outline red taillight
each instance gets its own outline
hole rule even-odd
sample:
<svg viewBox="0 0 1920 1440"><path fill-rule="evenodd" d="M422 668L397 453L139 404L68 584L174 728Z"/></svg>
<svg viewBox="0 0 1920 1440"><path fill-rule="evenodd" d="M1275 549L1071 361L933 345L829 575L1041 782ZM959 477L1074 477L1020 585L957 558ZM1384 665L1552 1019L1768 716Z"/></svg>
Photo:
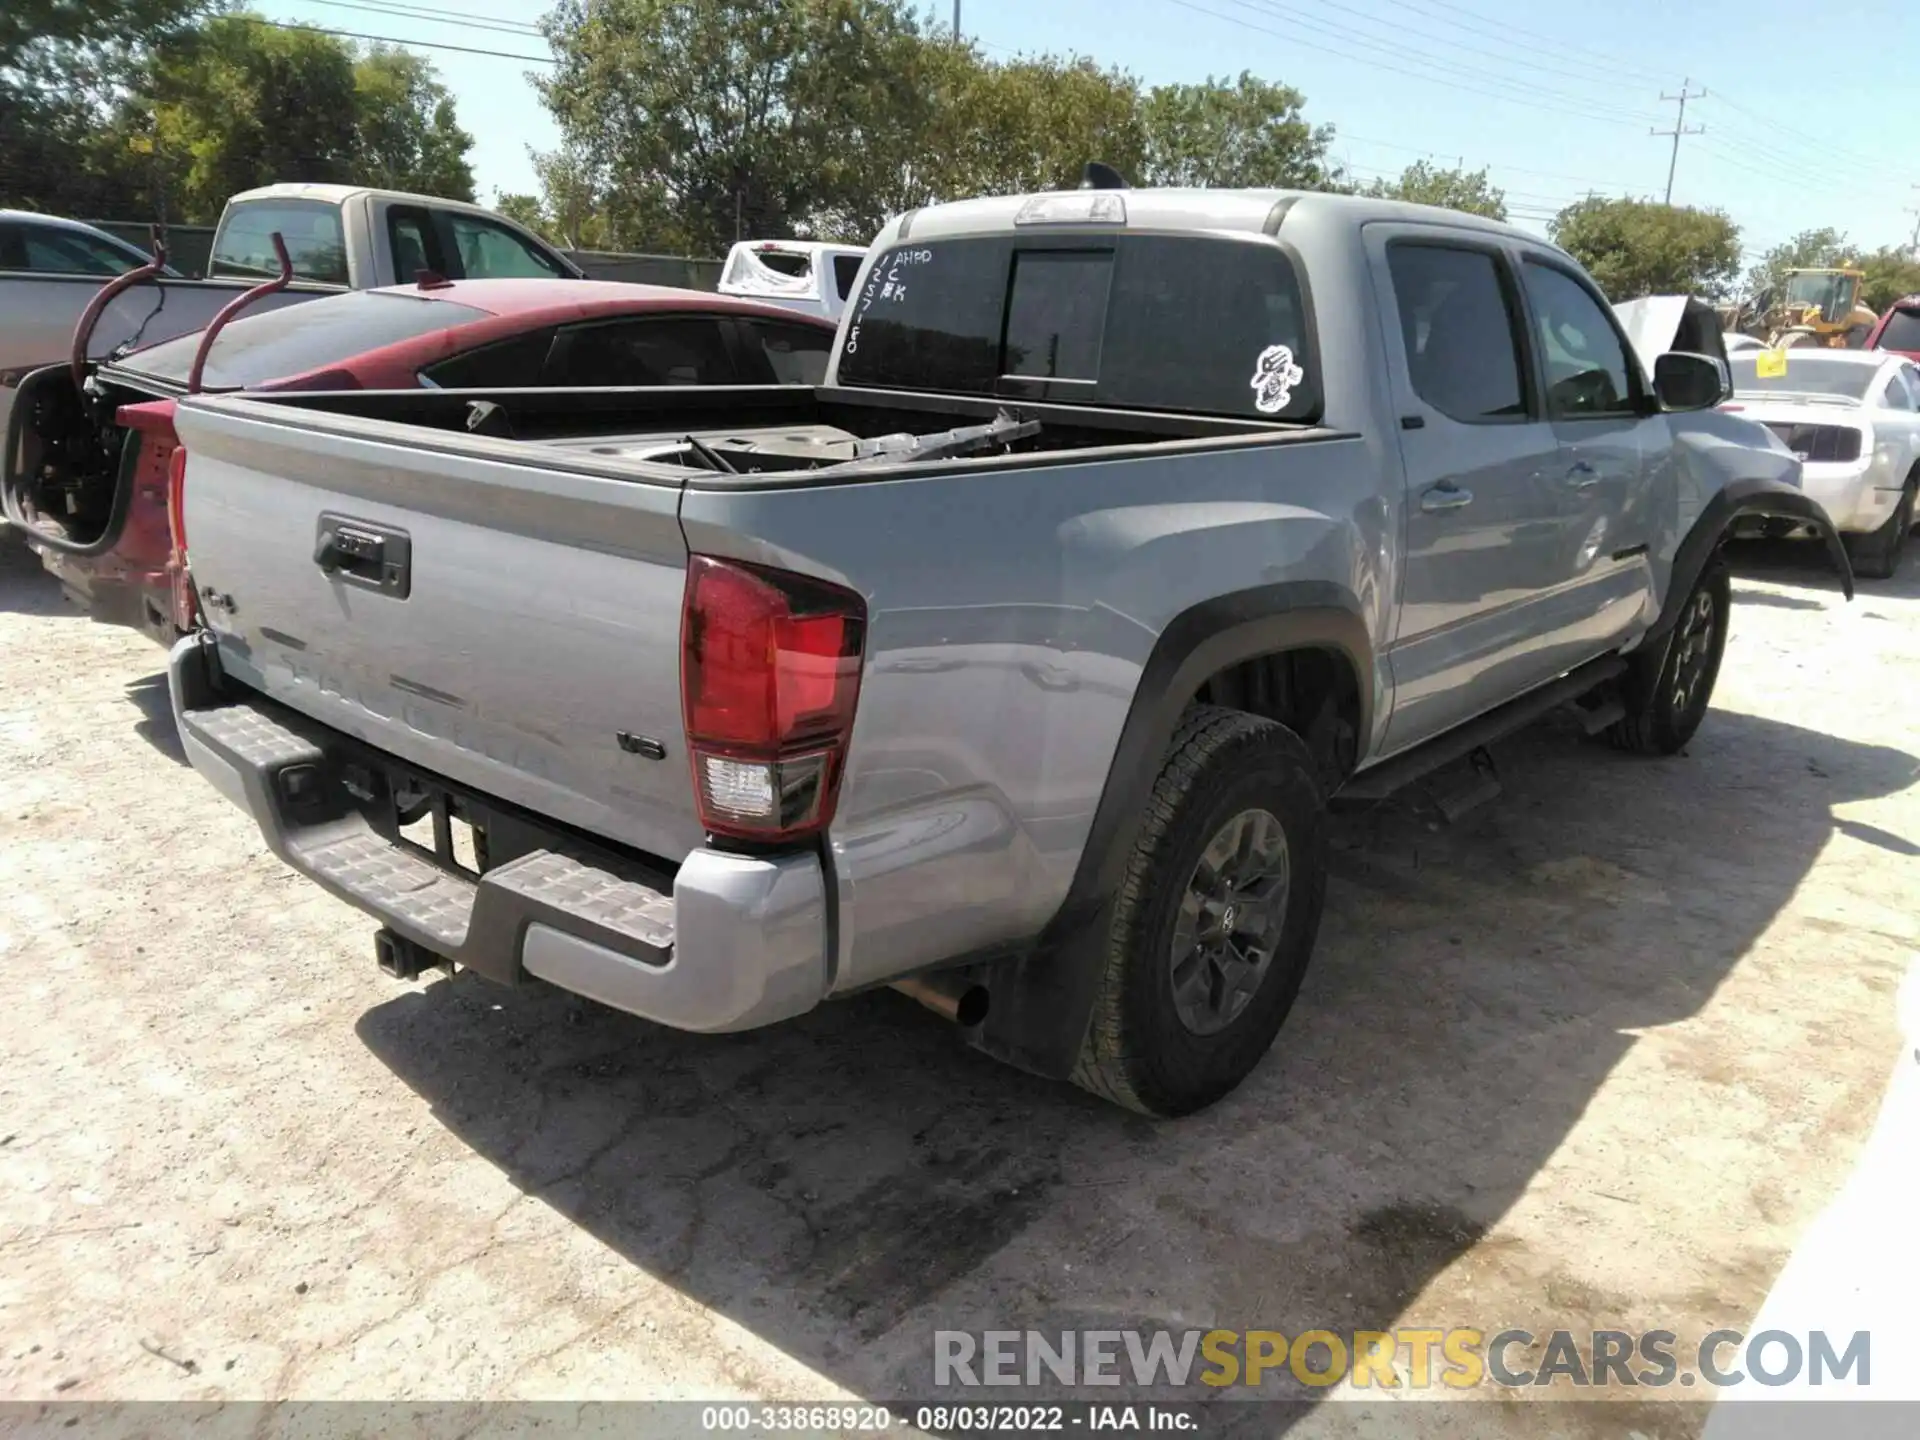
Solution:
<svg viewBox="0 0 1920 1440"><path fill-rule="evenodd" d="M1718 408L1724 412L1739 412L1743 411L1745 407L1741 404L1729 403L1723 403Z"/></svg>
<svg viewBox="0 0 1920 1440"><path fill-rule="evenodd" d="M185 564L187 544L184 516L184 490L186 471L187 453L183 445L176 445L169 459L167 497L167 512L170 537L175 559Z"/></svg>
<svg viewBox="0 0 1920 1440"><path fill-rule="evenodd" d="M865 602L853 592L803 576L702 556L689 560L682 625L682 701L698 808L703 826L715 834L772 841L789 841L821 830L832 818L857 701L865 630Z"/></svg>

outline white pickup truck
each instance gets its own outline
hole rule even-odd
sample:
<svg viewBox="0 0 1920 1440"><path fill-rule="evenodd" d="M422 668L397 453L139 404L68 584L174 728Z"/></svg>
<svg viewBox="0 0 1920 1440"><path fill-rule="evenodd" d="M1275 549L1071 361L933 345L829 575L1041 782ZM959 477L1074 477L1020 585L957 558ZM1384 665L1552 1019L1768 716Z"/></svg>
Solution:
<svg viewBox="0 0 1920 1440"><path fill-rule="evenodd" d="M91 361L202 329L221 307L255 284L278 273L269 237L276 231L284 235L296 278L287 290L259 298L260 308L274 308L333 292L411 282L423 268L451 278L581 277L580 269L525 229L475 204L345 185L281 184L240 193L229 199L216 229L207 279L184 279L167 271L121 291L98 316L83 357ZM106 277L127 273L139 263L130 255L103 267L77 268L47 247L21 247L19 255L0 255L0 435L5 435L15 387L26 372L68 359L78 321ZM20 223L59 224L19 216Z"/></svg>
<svg viewBox="0 0 1920 1440"><path fill-rule="evenodd" d="M835 321L843 312L866 255L866 247L811 241L762 241L738 241L728 254L718 287L719 293L771 303Z"/></svg>

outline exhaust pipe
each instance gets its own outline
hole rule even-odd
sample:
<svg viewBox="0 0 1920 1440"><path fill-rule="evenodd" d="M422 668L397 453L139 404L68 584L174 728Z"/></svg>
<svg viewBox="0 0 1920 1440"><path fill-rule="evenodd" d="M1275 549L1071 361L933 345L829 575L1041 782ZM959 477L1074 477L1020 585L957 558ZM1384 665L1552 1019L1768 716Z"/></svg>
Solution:
<svg viewBox="0 0 1920 1440"><path fill-rule="evenodd" d="M988 1015L990 999L986 986L949 974L935 974L912 977L892 982L891 988L915 1000L942 1017L965 1028L980 1025Z"/></svg>

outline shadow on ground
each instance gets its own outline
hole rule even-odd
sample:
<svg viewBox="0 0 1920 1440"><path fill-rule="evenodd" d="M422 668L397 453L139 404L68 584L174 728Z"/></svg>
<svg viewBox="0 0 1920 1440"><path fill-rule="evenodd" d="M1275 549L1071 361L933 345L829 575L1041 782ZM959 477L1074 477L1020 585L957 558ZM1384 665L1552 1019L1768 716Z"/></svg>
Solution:
<svg viewBox="0 0 1920 1440"><path fill-rule="evenodd" d="M1733 576L1831 593L1831 603L1844 604L1839 576L1827 561L1823 548L1818 541L1798 539L1740 541L1730 545L1726 551ZM1855 603L1869 605L1876 599L1920 599L1920 546L1910 542L1904 565L1890 581L1855 577ZM1795 597L1771 595L1747 589L1738 594L1739 603L1771 604L1781 608L1822 608L1817 605L1795 603Z"/></svg>
<svg viewBox="0 0 1920 1440"><path fill-rule="evenodd" d="M155 749L181 766L188 763L180 742L176 723L171 708L168 677L164 671L130 683L126 687L127 698L141 713L142 718L135 723L134 731Z"/></svg>
<svg viewBox="0 0 1920 1440"><path fill-rule="evenodd" d="M468 1145L621 1255L855 1392L874 1398L929 1397L935 1328L1388 1329L1414 1294L1482 1235L1523 1192L1634 1041L1630 1032L1692 1016L1790 898L1835 830L1832 806L1904 788L1916 777L1915 758L1769 720L1714 711L1687 758L1639 762L1547 728L1514 739L1500 753L1508 793L1460 828L1430 831L1413 800L1342 821L1321 949L1281 1041L1246 1086L1210 1112L1177 1124L1154 1124L965 1052L939 1020L888 991L835 1004L774 1030L726 1038L679 1035L545 990L496 990L464 978L384 1003L361 1017L359 1035Z"/></svg>
<svg viewBox="0 0 1920 1440"><path fill-rule="evenodd" d="M64 598L58 581L43 568L40 558L6 521L0 521L0 610L25 615L74 615L78 613Z"/></svg>

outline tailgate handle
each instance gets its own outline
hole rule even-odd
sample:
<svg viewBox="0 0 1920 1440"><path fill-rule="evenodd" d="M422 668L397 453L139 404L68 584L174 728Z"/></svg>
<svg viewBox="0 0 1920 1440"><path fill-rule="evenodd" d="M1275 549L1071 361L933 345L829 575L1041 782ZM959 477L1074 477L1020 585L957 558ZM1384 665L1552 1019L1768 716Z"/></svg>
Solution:
<svg viewBox="0 0 1920 1440"><path fill-rule="evenodd" d="M339 515L320 515L313 562L334 581L405 599L410 594L410 539L403 531Z"/></svg>

